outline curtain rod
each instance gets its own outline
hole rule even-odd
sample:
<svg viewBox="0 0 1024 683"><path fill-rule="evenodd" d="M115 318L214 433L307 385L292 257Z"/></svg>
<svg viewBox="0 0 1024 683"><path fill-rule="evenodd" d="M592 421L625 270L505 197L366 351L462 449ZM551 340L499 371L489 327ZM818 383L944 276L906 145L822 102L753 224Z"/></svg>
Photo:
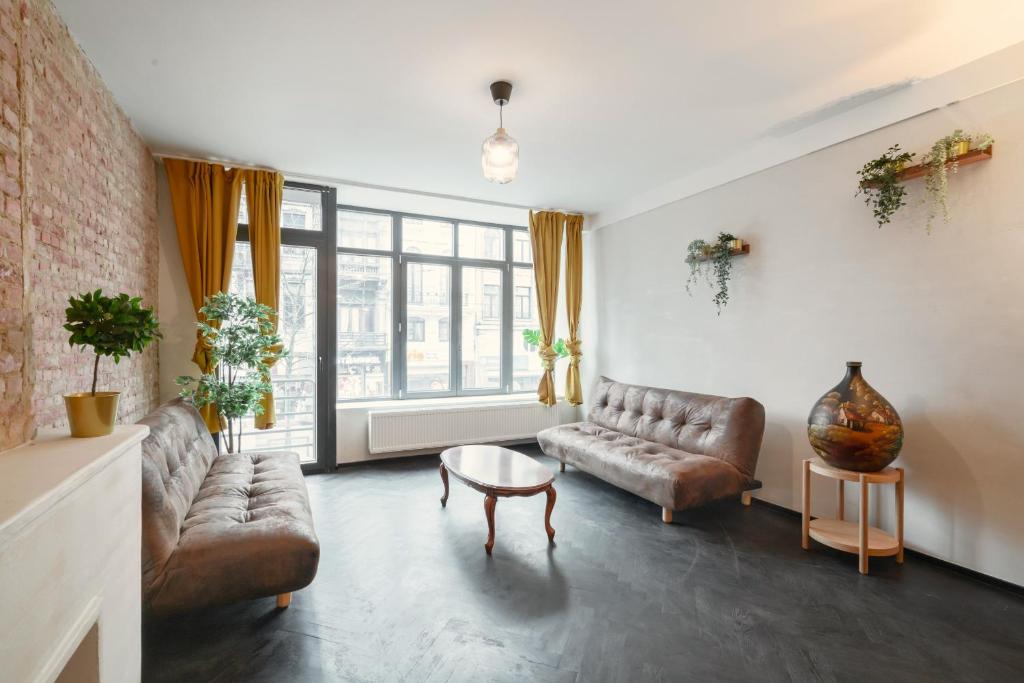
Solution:
<svg viewBox="0 0 1024 683"><path fill-rule="evenodd" d="M276 171L281 173L287 178L297 180L312 181L324 184L341 185L381 191L394 192L439 199L466 202L496 207L529 211L552 210L489 200L465 198L461 196L407 189L389 187L322 176L284 171L263 166L246 165L220 159L205 159L186 155L157 152L152 152L153 156L160 161L169 158L196 162L215 163L231 168L254 170ZM585 215L581 212L565 210L556 210L565 213Z"/></svg>

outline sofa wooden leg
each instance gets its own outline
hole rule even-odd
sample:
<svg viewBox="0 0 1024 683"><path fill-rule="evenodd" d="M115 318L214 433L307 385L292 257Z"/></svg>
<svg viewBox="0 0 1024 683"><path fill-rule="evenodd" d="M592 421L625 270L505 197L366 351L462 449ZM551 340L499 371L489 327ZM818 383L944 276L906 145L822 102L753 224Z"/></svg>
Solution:
<svg viewBox="0 0 1024 683"><path fill-rule="evenodd" d="M565 472L565 467L566 467L564 462L560 462L560 469L559 467L560 472Z"/></svg>
<svg viewBox="0 0 1024 683"><path fill-rule="evenodd" d="M744 506L750 506L751 504L752 496L750 491L745 491L741 493L741 501Z"/></svg>
<svg viewBox="0 0 1024 683"><path fill-rule="evenodd" d="M289 607L291 600L292 596L292 592L277 595L277 599L276 604L277 608L283 609Z"/></svg>
<svg viewBox="0 0 1024 683"><path fill-rule="evenodd" d="M662 508L662 521L667 524L671 524L673 517L673 510L666 508Z"/></svg>

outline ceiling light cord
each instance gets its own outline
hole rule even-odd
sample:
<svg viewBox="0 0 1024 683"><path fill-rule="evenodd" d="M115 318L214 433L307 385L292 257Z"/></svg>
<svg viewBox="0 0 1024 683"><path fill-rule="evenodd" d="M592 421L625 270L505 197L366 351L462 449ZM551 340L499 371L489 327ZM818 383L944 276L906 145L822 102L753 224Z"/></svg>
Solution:
<svg viewBox="0 0 1024 683"><path fill-rule="evenodd" d="M503 128L503 104L499 104L499 128Z"/></svg>

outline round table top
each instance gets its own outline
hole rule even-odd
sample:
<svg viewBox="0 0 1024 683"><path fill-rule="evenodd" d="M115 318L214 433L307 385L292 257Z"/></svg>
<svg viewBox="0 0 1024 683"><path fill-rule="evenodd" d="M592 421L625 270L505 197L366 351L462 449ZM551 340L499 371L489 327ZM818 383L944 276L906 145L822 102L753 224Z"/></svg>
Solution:
<svg viewBox="0 0 1024 683"><path fill-rule="evenodd" d="M526 490L547 486L553 482L554 476L553 472L531 458L519 452L493 445L466 445L447 449L441 455L441 460L450 473L464 481L475 483L483 487L499 489Z"/></svg>

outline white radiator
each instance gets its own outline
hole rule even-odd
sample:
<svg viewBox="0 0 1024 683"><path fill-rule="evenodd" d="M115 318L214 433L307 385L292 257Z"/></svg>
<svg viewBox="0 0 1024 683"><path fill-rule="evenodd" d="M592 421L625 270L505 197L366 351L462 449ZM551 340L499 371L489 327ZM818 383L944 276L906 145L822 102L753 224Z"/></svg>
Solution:
<svg viewBox="0 0 1024 683"><path fill-rule="evenodd" d="M548 407L533 401L476 406L457 406L442 408L369 411L369 451L374 454L381 453L443 447L466 444L517 440L534 438L539 430L558 425L558 411L556 407Z"/></svg>

